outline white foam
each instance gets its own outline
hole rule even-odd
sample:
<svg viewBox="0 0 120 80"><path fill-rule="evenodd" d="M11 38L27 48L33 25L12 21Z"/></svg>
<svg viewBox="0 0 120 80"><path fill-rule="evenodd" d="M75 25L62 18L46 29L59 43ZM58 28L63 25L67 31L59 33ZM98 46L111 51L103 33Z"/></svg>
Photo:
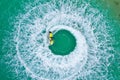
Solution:
<svg viewBox="0 0 120 80"><path fill-rule="evenodd" d="M65 3L61 1L59 2L62 2L61 9L56 9L57 5L56 6L54 1L54 3L50 2L46 4L40 4L30 9L27 13L22 15L23 16L22 20L21 18L18 26L17 24L17 31L18 29L17 35L15 40L16 44L17 55L19 60L24 67L25 67L25 71L34 79L43 80L74 80L78 78L78 77L82 79L86 78L86 80L87 80L87 77L91 76L91 80L94 76L95 73L100 80L102 76L105 80L108 77L104 77L104 73L99 69L102 67L100 60L104 56L100 56L103 52L98 48L99 44L103 44L102 43L98 43L98 41L96 37L98 33L94 33L94 30L98 30L97 26L98 27L100 27L100 32L104 29L101 30L101 26L107 26L104 24L99 24L100 20L102 17L99 12L95 9L91 8L89 4L81 4L80 8L76 8L78 7L71 5L70 6L71 2ZM77 43L75 50L68 55L64 56L55 55L49 50L48 45L47 36L49 31L56 32L61 29L65 29L69 31L75 36ZM86 14L86 9L87 9L94 12L94 15L93 13L89 14ZM100 15L99 16L94 18L95 13L96 14ZM94 23L94 21L97 21L95 25L91 24ZM105 71L107 71L106 67L104 67ZM42 17L38 17L42 14L43 14ZM108 55L108 52L104 54ZM101 75L97 75L100 73L101 71ZM46 8L48 6L51 8ZM54 6L51 5L53 4Z"/></svg>

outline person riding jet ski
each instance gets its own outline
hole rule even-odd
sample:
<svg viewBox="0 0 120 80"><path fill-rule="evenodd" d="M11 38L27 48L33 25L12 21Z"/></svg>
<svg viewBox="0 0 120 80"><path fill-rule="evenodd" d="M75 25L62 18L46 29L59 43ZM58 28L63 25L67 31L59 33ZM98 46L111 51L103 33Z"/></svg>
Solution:
<svg viewBox="0 0 120 80"><path fill-rule="evenodd" d="M53 38L53 34L50 30L49 32L49 39L50 45L53 45L54 41Z"/></svg>

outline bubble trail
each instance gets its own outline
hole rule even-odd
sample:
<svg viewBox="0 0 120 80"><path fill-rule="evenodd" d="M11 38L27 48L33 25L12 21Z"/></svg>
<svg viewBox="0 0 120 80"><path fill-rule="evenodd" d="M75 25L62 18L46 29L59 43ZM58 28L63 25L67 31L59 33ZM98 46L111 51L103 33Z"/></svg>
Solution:
<svg viewBox="0 0 120 80"><path fill-rule="evenodd" d="M113 47L108 46L110 37L109 33L107 29L110 29L110 26L106 25L106 20L105 22L104 17L100 11L94 8L88 3L84 1L80 2L79 0L72 1L68 0L64 0L56 1L58 0L55 0L41 4L39 1L36 1L30 5L26 5L26 6L31 8L24 8L26 9L26 13L24 14L18 15L18 22L15 23L15 27L17 31L15 32L15 36L14 40L16 48L16 57L12 59L13 64L16 63L20 63L16 65L12 65L11 67L15 67L18 75L22 73L22 74L26 74L27 77L22 77L19 79L23 80L28 77L29 77L33 80L107 80L109 75L108 74L109 59L115 57L111 54L109 54L109 51L114 51ZM47 38L48 32L51 31L54 33L61 29L65 29L69 31L75 36L77 43L77 44L74 51L70 54L65 56L54 55L48 47L49 45ZM21 68L24 67L24 69ZM34 5L36 6L31 6Z"/></svg>

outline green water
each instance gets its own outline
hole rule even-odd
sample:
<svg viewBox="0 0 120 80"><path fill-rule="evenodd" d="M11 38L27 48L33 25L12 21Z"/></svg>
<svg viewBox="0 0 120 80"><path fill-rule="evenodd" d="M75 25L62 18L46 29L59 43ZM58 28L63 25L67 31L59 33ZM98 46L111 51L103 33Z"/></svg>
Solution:
<svg viewBox="0 0 120 80"><path fill-rule="evenodd" d="M27 73L26 73L22 75L18 75L12 71L11 67L8 66L11 66L7 64L9 61L9 57L5 57L4 55L8 55L11 53L8 51L14 49L14 47L11 47L13 42L8 39L13 39L14 37L10 35L13 35L14 30L12 29L16 20L16 16L20 13L25 13L24 7L27 3L31 3L35 1L33 0L10 0L12 1L6 0L0 0L0 80L21 80L22 77L27 75ZM109 34L113 37L111 37L111 42L114 44L109 46L113 46L115 50L114 49L115 53L114 60L110 60L111 62L110 67L109 65L109 70L108 74L112 74L111 76L115 77L114 78L114 80L120 80L120 14L120 1L118 0L105 0L107 1L101 0L102 1L96 0L97 1L91 0L85 0L87 1L95 8L100 10L104 15L106 20L108 21L109 25L111 25L111 29L113 29L113 32ZM40 2L43 3L45 3L47 0L44 0ZM32 79L28 77L25 79L31 80L33 80ZM108 12L104 14L104 11L106 11ZM13 58L16 53L14 52L13 52L14 53ZM71 45L73 48L75 45L74 46ZM67 47L69 46L65 46L65 48ZM11 63L10 63L11 65L13 64ZM117 1L118 3L115 2ZM56 45L57 46L60 44ZM66 53L68 52L63 52ZM62 52L61 54L63 54ZM111 78L110 80L112 80ZM68 51L69 53L69 50ZM23 69L24 71L24 68Z"/></svg>
<svg viewBox="0 0 120 80"><path fill-rule="evenodd" d="M60 30L54 34L54 39L53 37L54 41L54 44L49 47L54 54L59 55L64 55L62 56L70 54L70 51L71 53L74 49L76 45L76 39L75 38L69 31L65 30Z"/></svg>

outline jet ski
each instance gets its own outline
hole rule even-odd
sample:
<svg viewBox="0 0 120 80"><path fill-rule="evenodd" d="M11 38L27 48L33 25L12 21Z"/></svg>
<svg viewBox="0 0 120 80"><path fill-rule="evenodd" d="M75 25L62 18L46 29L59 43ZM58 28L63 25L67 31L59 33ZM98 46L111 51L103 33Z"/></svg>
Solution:
<svg viewBox="0 0 120 80"><path fill-rule="evenodd" d="M49 44L52 45L53 45L54 41L53 38L53 34L50 30L49 32Z"/></svg>

